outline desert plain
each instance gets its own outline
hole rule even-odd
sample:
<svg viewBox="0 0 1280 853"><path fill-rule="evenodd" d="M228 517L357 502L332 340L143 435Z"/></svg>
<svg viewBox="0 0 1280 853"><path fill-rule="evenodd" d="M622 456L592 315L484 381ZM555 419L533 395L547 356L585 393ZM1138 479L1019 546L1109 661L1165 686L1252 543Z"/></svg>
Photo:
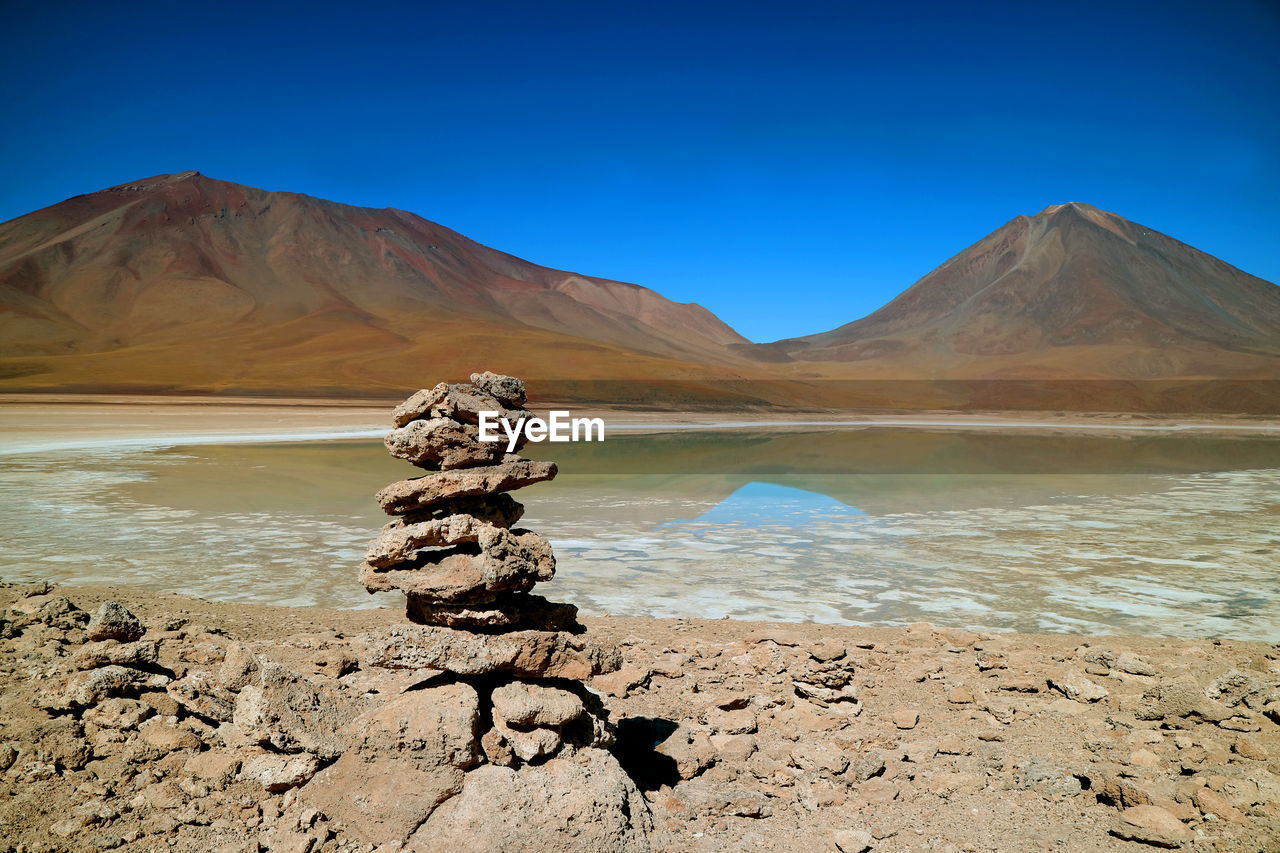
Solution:
<svg viewBox="0 0 1280 853"><path fill-rule="evenodd" d="M923 622L882 627L731 619L630 617L586 612L587 637L620 648L623 667L591 681L616 728L615 753L643 796L653 826L647 841L656 850L1002 851L1179 849L1269 852L1280 844L1280 629L1258 639L1019 632ZM355 713L430 686L439 672L383 670L367 664L367 639L404 620L394 603L358 610L216 601L133 587L47 583L29 580L0 587L0 832L9 850L368 851L377 847L299 797L308 780L332 759ZM386 407L362 401L314 401L300 407L262 398L213 403L189 399L46 398L30 403L15 395L1 407L0 442L11 454L117 447L370 437L385 432ZM1271 435L1278 425L1259 417L1164 418L1156 416L881 412L849 418L823 413L794 415L791 424L877 424L912 429L1033 433L1188 431L1206 435ZM293 721L280 746L246 744L229 709L237 685L218 682L246 653L284 669L333 709ZM104 601L115 601L138 618L156 682L126 698L90 695L68 707L65 691L106 662L85 628ZM596 412L623 433L769 425L761 414ZM525 815L555 837L555 810ZM173 684L210 684L204 697L168 688Z"/></svg>

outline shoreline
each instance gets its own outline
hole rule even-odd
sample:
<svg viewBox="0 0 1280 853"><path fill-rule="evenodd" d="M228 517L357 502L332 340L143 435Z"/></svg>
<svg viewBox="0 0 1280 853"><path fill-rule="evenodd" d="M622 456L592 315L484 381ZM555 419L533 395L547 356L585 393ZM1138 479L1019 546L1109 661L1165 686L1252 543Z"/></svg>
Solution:
<svg viewBox="0 0 1280 853"><path fill-rule="evenodd" d="M664 630L697 630L728 637L742 637L754 631L788 630L817 635L828 633L877 639L922 629L969 634L1012 643L1036 643L1111 644L1145 646L1167 646L1205 644L1243 646L1280 651L1280 641L1217 636L1090 632L1023 631L958 624L947 621L926 621L904 624L837 623L764 619L744 619L735 617L639 616L579 613L579 621L591 631L604 630L619 632L649 627ZM143 586L89 582L83 584L68 580L18 581L0 576L0 592L44 584L73 600L83 599L95 606L103 600L133 601L149 613L172 608L184 613L197 611L231 624L240 619L260 630L269 626L285 627L297 621L315 625L346 623L363 631L404 624L404 601L376 601L365 607L338 607L315 604L281 604L224 600L183 592L171 592Z"/></svg>
<svg viewBox="0 0 1280 853"><path fill-rule="evenodd" d="M126 398L62 394L56 399L0 394L0 456L85 449L144 448L199 444L280 443L378 438L388 431L386 407L362 401L327 401L248 398L211 400L133 396ZM1046 412L921 412L887 411L803 413L763 416L760 412L658 411L585 407L571 410L575 416L602 417L608 433L637 434L699 430L901 429L947 431L994 431L1033 434L1083 432L1102 435L1151 434L1192 434L1208 436L1269 436L1280 434L1280 420L1250 416L1188 416L1182 417ZM533 404L532 411L540 415L566 404Z"/></svg>

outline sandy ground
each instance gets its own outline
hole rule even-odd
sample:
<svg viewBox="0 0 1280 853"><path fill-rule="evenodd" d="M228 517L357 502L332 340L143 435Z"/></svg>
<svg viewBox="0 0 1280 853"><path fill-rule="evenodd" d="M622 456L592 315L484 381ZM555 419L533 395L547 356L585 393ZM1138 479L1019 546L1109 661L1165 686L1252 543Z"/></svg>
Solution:
<svg viewBox="0 0 1280 853"><path fill-rule="evenodd" d="M895 628L607 618L586 620L590 636L622 646L624 669L594 681L619 729L618 755L646 794L657 828L655 849L831 851L1086 851L1173 848L1212 851L1276 851L1280 838L1280 647L1254 643L1135 638L982 634L923 625ZM210 780L225 752L207 721L180 711L160 691L145 700L158 710L137 736L88 711L81 722L32 707L59 678L84 635L65 615L7 630L0 654L0 850L256 850L288 813L291 791L268 792L235 770ZM318 683L368 690L383 677L359 664L360 635L403 622L399 610L354 611L233 605L125 589L66 587L52 591L0 585L0 608L29 612L63 595L87 611L109 597L128 605L160 642L160 663L178 675L217 666L230 643L241 641ZM357 850L323 816L307 815L298 850Z"/></svg>

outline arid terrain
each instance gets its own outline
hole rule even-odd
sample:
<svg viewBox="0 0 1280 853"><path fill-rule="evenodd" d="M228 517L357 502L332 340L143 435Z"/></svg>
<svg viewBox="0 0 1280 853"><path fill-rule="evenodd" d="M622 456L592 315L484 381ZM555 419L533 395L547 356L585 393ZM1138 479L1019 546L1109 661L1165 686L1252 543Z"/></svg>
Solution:
<svg viewBox="0 0 1280 853"><path fill-rule="evenodd" d="M422 364L436 377L463 376L480 367L521 375L536 398L626 408L739 410L912 409L1274 413L1280 406L1280 288L1161 233L1083 203L1056 204L1032 216L1020 215L929 273L878 311L826 332L769 343L751 343L703 306L673 302L647 287L538 266L469 239L411 212L357 207L287 192L266 191L189 172L148 178L75 197L0 225L0 391L399 398L422 384ZM779 281L779 298L821 303L804 281Z"/></svg>
<svg viewBox="0 0 1280 853"><path fill-rule="evenodd" d="M990 634L918 624L905 629L600 618L585 620L592 638L621 645L624 667L594 681L618 729L616 752L645 795L654 821L653 848L666 850L931 851L1132 850L1272 851L1280 844L1280 646L1229 641ZM0 588L0 834L7 850L331 851L373 849L350 838L342 824L304 806L307 780L344 747L344 719L420 686L432 673L370 669L363 661L364 640L401 621L397 610L354 611L231 605L136 590L9 585ZM256 746L237 736L233 671L272 662L325 704L273 717L284 737ZM146 631L138 642L88 641L89 614L110 598L137 615ZM110 696L108 660L133 656L152 681ZM529 820L556 820L551 812L530 814Z"/></svg>
<svg viewBox="0 0 1280 853"><path fill-rule="evenodd" d="M801 361L858 363L860 375L1061 379L1078 378L1150 380L1178 376L1218 377L1274 376L1280 330L1280 289L1159 232L1086 204L1072 203L1051 206L1035 215L1016 218L934 270L879 311L831 331L770 345Z"/></svg>

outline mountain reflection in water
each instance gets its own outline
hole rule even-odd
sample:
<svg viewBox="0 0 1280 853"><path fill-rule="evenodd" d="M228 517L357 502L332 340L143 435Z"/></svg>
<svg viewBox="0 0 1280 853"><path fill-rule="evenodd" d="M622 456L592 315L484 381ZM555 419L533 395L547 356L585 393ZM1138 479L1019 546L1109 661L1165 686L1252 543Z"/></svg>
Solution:
<svg viewBox="0 0 1280 853"><path fill-rule="evenodd" d="M753 481L739 488L711 509L690 520L695 523L725 526L766 526L803 527L818 518L847 517L866 514L820 493L770 483ZM677 519L657 525L659 530L674 530L686 520Z"/></svg>

